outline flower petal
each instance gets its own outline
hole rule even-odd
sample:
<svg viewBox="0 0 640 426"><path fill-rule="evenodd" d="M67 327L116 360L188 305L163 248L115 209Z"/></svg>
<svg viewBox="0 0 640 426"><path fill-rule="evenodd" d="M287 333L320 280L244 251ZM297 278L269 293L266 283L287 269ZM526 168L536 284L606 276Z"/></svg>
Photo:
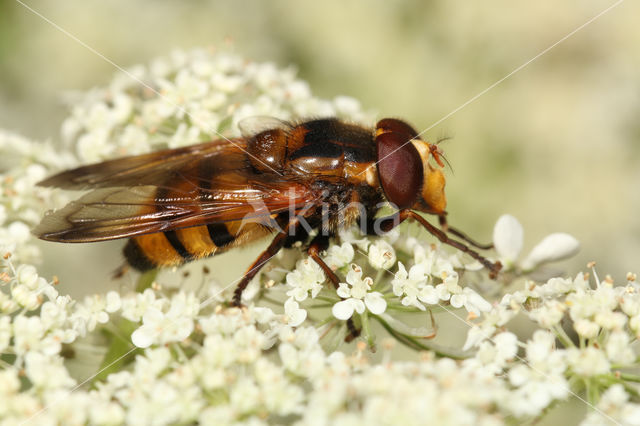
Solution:
<svg viewBox="0 0 640 426"><path fill-rule="evenodd" d="M150 346L154 341L158 334L156 330L152 327L147 325L143 325L134 331L131 336L132 341L134 345L140 348L146 348Z"/></svg>
<svg viewBox="0 0 640 426"><path fill-rule="evenodd" d="M350 298L352 299L348 299L352 304L355 310L358 314L362 314L365 310L365 303L360 299Z"/></svg>
<svg viewBox="0 0 640 426"><path fill-rule="evenodd" d="M372 313L377 315L382 313L386 310L387 304L386 300L383 297L381 293L377 292L371 292L366 295L364 299L367 309Z"/></svg>
<svg viewBox="0 0 640 426"><path fill-rule="evenodd" d="M467 287L463 290L464 300L464 305L468 312L471 312L479 316L481 312L487 312L491 310L491 304L486 300L482 296L471 289Z"/></svg>
<svg viewBox="0 0 640 426"><path fill-rule="evenodd" d="M332 308L332 312L334 316L338 319L342 320L346 320L350 318L353 314L354 310L354 306L350 299L346 299L335 304Z"/></svg>
<svg viewBox="0 0 640 426"><path fill-rule="evenodd" d="M466 300L465 296L461 294L453 294L450 299L450 303L452 307L457 308L459 308L463 306Z"/></svg>
<svg viewBox="0 0 640 426"><path fill-rule="evenodd" d="M348 284L344 283L340 283L338 288L336 292L337 292L338 296L342 297L343 298L349 298L351 295L351 290Z"/></svg>
<svg viewBox="0 0 640 426"><path fill-rule="evenodd" d="M508 265L516 260L522 248L523 242L523 230L522 226L514 216L506 214L499 218L495 225L493 235L493 240L495 248L500 257L506 265Z"/></svg>
<svg viewBox="0 0 640 426"><path fill-rule="evenodd" d="M578 240L571 235L566 233L555 233L547 236L537 245L533 248L531 252L522 263L523 270L531 270L543 263L560 260L570 257L576 254L580 247Z"/></svg>

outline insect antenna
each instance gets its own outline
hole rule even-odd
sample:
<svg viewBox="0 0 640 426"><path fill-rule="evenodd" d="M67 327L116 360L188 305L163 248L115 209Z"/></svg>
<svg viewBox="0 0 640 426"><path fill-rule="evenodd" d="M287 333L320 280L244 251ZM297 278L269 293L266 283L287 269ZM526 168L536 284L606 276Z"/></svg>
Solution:
<svg viewBox="0 0 640 426"><path fill-rule="evenodd" d="M432 144L430 149L431 153L434 157L435 161L443 168L446 164L451 171L452 174L455 174L453 168L448 160L445 156L443 151L440 149L439 145L443 142L454 139L450 136L442 136L433 144Z"/></svg>

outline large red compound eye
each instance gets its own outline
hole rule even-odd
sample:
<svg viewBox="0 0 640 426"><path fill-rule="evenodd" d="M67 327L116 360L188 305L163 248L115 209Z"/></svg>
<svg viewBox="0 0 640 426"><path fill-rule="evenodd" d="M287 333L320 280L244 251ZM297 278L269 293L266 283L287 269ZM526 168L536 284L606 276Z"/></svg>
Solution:
<svg viewBox="0 0 640 426"><path fill-rule="evenodd" d="M378 127L376 139L377 164L379 179L387 199L401 209L409 208L414 205L418 196L421 192L424 172L421 158L417 150L409 140L411 139L406 132L383 132Z"/></svg>
<svg viewBox="0 0 640 426"><path fill-rule="evenodd" d="M415 138L419 135L414 128L405 122L397 119L390 118L380 119L376 125L377 134L384 132L389 132L398 133L406 136L407 140Z"/></svg>

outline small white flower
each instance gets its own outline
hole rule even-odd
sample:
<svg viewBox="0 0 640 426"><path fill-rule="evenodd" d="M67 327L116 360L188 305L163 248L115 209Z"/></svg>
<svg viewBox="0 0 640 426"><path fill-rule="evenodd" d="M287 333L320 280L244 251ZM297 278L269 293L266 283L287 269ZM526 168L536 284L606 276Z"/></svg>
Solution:
<svg viewBox="0 0 640 426"><path fill-rule="evenodd" d="M340 240L344 242L350 243L351 245L356 246L360 250L367 252L368 248L371 243L370 239L363 235L357 227L351 227L340 231L339 236Z"/></svg>
<svg viewBox="0 0 640 426"><path fill-rule="evenodd" d="M594 317L594 321L603 328L610 330L621 330L625 325L627 321L627 316L620 312L603 311L597 313Z"/></svg>
<svg viewBox="0 0 640 426"><path fill-rule="evenodd" d="M192 332L194 328L194 317L198 314L199 305L198 300L192 295L187 295L184 293L179 293L171 299L171 304L166 313L154 307L149 307L142 317L143 325L133 332L131 337L134 344L139 347L144 348L148 347L153 344L162 344L186 339Z"/></svg>
<svg viewBox="0 0 640 426"><path fill-rule="evenodd" d="M550 279L544 284L536 287L536 289L542 297L552 297L561 296L578 289L578 287L574 282L575 281L568 278L555 277Z"/></svg>
<svg viewBox="0 0 640 426"><path fill-rule="evenodd" d="M201 131L199 127L193 126L189 126L185 123L180 123L176 130L170 138L167 145L171 148L177 148L192 145L198 142L200 137Z"/></svg>
<svg viewBox="0 0 640 426"><path fill-rule="evenodd" d="M488 312L491 308L491 304L476 292L469 287L465 287L463 290L462 295L464 298L463 304L466 310L469 312L479 316L481 312Z"/></svg>
<svg viewBox="0 0 640 426"><path fill-rule="evenodd" d="M176 95L184 102L189 101L203 97L209 89L209 86L206 81L196 77L187 70L180 70L175 78L175 85Z"/></svg>
<svg viewBox="0 0 640 426"><path fill-rule="evenodd" d="M155 292L151 289L147 289L142 293L136 293L128 296L122 300L122 315L124 318L134 322L140 321L144 313L150 308L161 309L164 301L156 298Z"/></svg>
<svg viewBox="0 0 640 426"><path fill-rule="evenodd" d="M354 312L361 314L367 309L374 314L381 314L386 310L387 304L382 294L378 292L369 292L374 281L369 277L362 279L362 269L353 263L346 277L347 283L341 283L337 291L338 295L344 299L333 306L332 312L335 317L342 320L350 319Z"/></svg>
<svg viewBox="0 0 640 426"><path fill-rule="evenodd" d="M624 331L617 330L612 332L609 336L605 345L605 349L609 360L617 364L624 365L631 365L636 358L633 350L630 346L630 336Z"/></svg>
<svg viewBox="0 0 640 426"><path fill-rule="evenodd" d="M19 314L13 321L14 350L18 354L25 354L31 352L41 352L47 355L52 355L58 353L61 347L61 340L53 339L47 336L45 327L40 318L36 316L28 317Z"/></svg>
<svg viewBox="0 0 640 426"><path fill-rule="evenodd" d="M625 289L625 295L621 299L619 303L621 310L629 317L633 317L640 314L640 292L631 285L628 285Z"/></svg>
<svg viewBox="0 0 640 426"><path fill-rule="evenodd" d="M531 339L527 342L526 351L527 360L532 363L534 367L545 362L549 357L551 353L555 350L555 337L551 332L544 330L536 330Z"/></svg>
<svg viewBox="0 0 640 426"><path fill-rule="evenodd" d="M522 226L516 218L510 215L505 214L500 216L494 227L493 238L494 246L504 266L508 268L514 265L522 249L523 243L523 236L524 232Z"/></svg>
<svg viewBox="0 0 640 426"><path fill-rule="evenodd" d="M562 319L566 310L566 305L558 300L551 299L543 302L541 306L533 310L529 313L529 317L537 322L543 327L549 328L559 323Z"/></svg>
<svg viewBox="0 0 640 426"><path fill-rule="evenodd" d="M68 316L68 306L72 299L68 296L59 296L53 301L47 301L41 306L40 316L44 325L49 329L63 326Z"/></svg>
<svg viewBox="0 0 640 426"><path fill-rule="evenodd" d="M75 381L69 375L68 371L64 367L62 357L53 357L44 355L44 354L32 351L25 354L25 372L30 381L37 387L41 389L52 388L63 388L75 385Z"/></svg>
<svg viewBox="0 0 640 426"><path fill-rule="evenodd" d="M502 332L493 337L490 341L483 341L479 346L478 352L476 353L475 358L482 362L485 367L491 367L496 373L505 367L506 363L511 360L516 356L518 348L518 341L515 334L508 332Z"/></svg>
<svg viewBox="0 0 640 426"><path fill-rule="evenodd" d="M3 399L13 395L19 391L20 387L20 379L18 375L19 373L18 369L4 369L0 371L0 383L4 384L0 388L0 395Z"/></svg>
<svg viewBox="0 0 640 426"><path fill-rule="evenodd" d="M114 147L109 140L110 135L108 129L99 128L83 134L78 139L76 146L77 156L84 162L91 163L96 162L108 157L109 155L113 153Z"/></svg>
<svg viewBox="0 0 640 426"><path fill-rule="evenodd" d="M635 333L636 338L640 338L640 315L637 315L629 319L629 326L631 330Z"/></svg>
<svg viewBox="0 0 640 426"><path fill-rule="evenodd" d="M331 245L327 251L326 256L323 257L323 259L328 266L333 270L336 270L345 266L349 264L353 260L355 252L352 245L348 242L344 242L340 245Z"/></svg>
<svg viewBox="0 0 640 426"><path fill-rule="evenodd" d="M398 262L398 270L391 282L392 284L393 293L397 296L403 296L401 302L404 306L414 306L422 310L426 310L423 304L418 301L418 296L422 288L426 285L427 279L424 266L420 264L412 266L408 272L402 262ZM434 302L437 303L437 296Z"/></svg>
<svg viewBox="0 0 640 426"><path fill-rule="evenodd" d="M322 288L322 284L326 280L324 272L318 264L310 258L306 258L297 262L294 270L286 275L286 282L292 289L287 292L287 296L292 297L299 302L304 301L310 294L312 298L315 298Z"/></svg>
<svg viewBox="0 0 640 426"><path fill-rule="evenodd" d="M562 260L575 255L579 251L580 245L577 239L566 233L555 233L549 235L534 247L530 253L522 262L522 268L525 270L533 270L540 264Z"/></svg>
<svg viewBox="0 0 640 426"><path fill-rule="evenodd" d="M603 284L594 290L578 291L571 293L566 296L566 304L570 307L569 312L571 318L575 321L582 318L600 322L599 325L614 328L620 328L624 323L625 316L619 313L622 317L613 314L618 305L618 291L610 285Z"/></svg>
<svg viewBox="0 0 640 426"><path fill-rule="evenodd" d="M104 324L108 322L109 316L106 310L107 303L106 298L102 295L97 294L95 295L86 297L82 303L77 305L70 318L76 331L82 336L86 335L86 333L94 330L98 324Z"/></svg>
<svg viewBox="0 0 640 426"><path fill-rule="evenodd" d="M287 324L294 327L298 326L304 322L307 316L307 311L300 308L298 303L291 297L284 303L285 315L287 320Z"/></svg>
<svg viewBox="0 0 640 426"><path fill-rule="evenodd" d="M369 246L368 258L370 265L377 269L381 269L386 270L392 267L396 261L396 256L394 248L386 241L382 239L377 239L374 243Z"/></svg>
<svg viewBox="0 0 640 426"><path fill-rule="evenodd" d="M106 295L106 306L105 308L106 312L111 313L118 311L122 307L122 303L119 292L114 291L109 291Z"/></svg>
<svg viewBox="0 0 640 426"><path fill-rule="evenodd" d="M135 155L144 153L148 151L149 142L150 136L148 132L136 125L129 125L124 128L121 137L121 145L128 155Z"/></svg>
<svg viewBox="0 0 640 426"><path fill-rule="evenodd" d="M564 233L557 233L551 234L544 238L539 244L535 246L527 257L518 266L517 261L523 245L523 228L516 218L510 215L506 214L500 217L496 223L493 235L494 246L505 269L512 269L518 267L524 271L532 271L538 266L544 263L561 260L574 255L579 251L579 242L571 235Z"/></svg>
<svg viewBox="0 0 640 426"><path fill-rule="evenodd" d="M89 413L90 419L89 424L102 424L100 425L119 424L124 423L125 417L125 408L115 402L105 401L93 401Z"/></svg>
<svg viewBox="0 0 640 426"><path fill-rule="evenodd" d="M454 269L454 266L450 259L450 256L446 255L437 245L430 244L427 246L419 243L413 246L414 260L416 264L422 264L425 268L425 273L434 278L438 278L444 280L448 279L450 283L455 277L457 280L457 273Z"/></svg>
<svg viewBox="0 0 640 426"><path fill-rule="evenodd" d="M501 359L505 360L509 360L513 359L516 355L518 350L518 341L517 337L514 333L508 332L502 332L493 337L493 341L497 349L497 354Z"/></svg>
<svg viewBox="0 0 640 426"><path fill-rule="evenodd" d="M590 377L609 373L611 367L604 351L593 347L588 347L583 349L573 348L567 349L567 360L570 367L573 371L577 375Z"/></svg>
<svg viewBox="0 0 640 426"><path fill-rule="evenodd" d="M573 325L576 332L581 336L585 338L590 339L596 337L599 331L600 331L600 327L594 322L587 319L581 318L575 321Z"/></svg>
<svg viewBox="0 0 640 426"><path fill-rule="evenodd" d="M28 310L34 310L38 308L42 302L40 295L36 292L28 289L28 287L24 285L15 285L11 290L11 296L14 301Z"/></svg>
<svg viewBox="0 0 640 426"><path fill-rule="evenodd" d="M474 324L468 331L467 338L464 345L462 349L466 351L474 347L479 347L480 343L491 337L491 334L495 331L495 327L491 327L486 329Z"/></svg>

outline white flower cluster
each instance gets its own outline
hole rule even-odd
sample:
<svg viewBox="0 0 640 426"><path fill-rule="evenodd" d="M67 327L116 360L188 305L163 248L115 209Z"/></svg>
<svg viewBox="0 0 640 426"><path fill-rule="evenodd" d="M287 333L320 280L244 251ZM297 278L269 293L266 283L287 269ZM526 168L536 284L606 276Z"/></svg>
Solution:
<svg viewBox="0 0 640 426"><path fill-rule="evenodd" d="M0 131L0 419L0 423L77 424L377 424L505 424L539 417L554 403L578 395L594 407L583 424L600 424L605 420L637 425L640 417L636 343L640 333L640 288L631 274L627 285L615 287L609 279L591 284L583 273L574 279L552 278L543 284L528 280L523 290L504 294L504 285L548 262L574 254L578 241L566 234L552 234L519 263L523 233L521 225L511 216L500 217L493 233L496 251L506 270L499 283L489 283L478 263L422 238L402 236L398 229L380 238L365 237L349 229L321 256L341 281L334 289L317 263L294 250L270 261L270 269L252 283L268 282L264 291L256 291L244 309L229 308L214 290L203 285L196 293L180 290L180 283L155 284L144 292L95 294L79 302L63 295L32 266L41 256L29 231L44 211L65 201L57 192L33 186L50 172L79 163L70 154ZM63 136L82 163L218 138L239 135L237 124L247 116L268 115L283 119L336 115L356 121L370 121L354 99L340 97L330 101L314 98L305 82L296 79L293 70L247 61L232 53L199 50L176 53L118 76L107 88L96 89L78 98L62 129ZM433 311L446 316L464 308L472 324L463 350L426 343L438 326L420 327ZM527 316L534 326L525 340L508 328L516 315ZM395 341L415 349L434 349L396 359ZM378 333L383 360L375 362L368 356ZM353 339L359 331L365 340L346 346L344 338ZM89 363L94 374L79 373L77 365Z"/></svg>
<svg viewBox="0 0 640 426"><path fill-rule="evenodd" d="M114 292L105 296L97 295L82 302L73 301L70 297L60 295L53 285L38 275L36 268L28 264L21 264L17 267L8 259L3 259L0 265L0 342L3 364L0 373L1 390L0 407L0 417L7 425L35 418L46 406L51 405L51 409L46 418L63 423L80 418L87 418L92 401L82 392L66 397L77 383L65 365L63 345L70 345L95 330L98 324L105 324L109 319L109 313L119 308L119 295ZM118 408L107 400L102 400L95 406L98 414L102 408L112 411ZM85 406L84 412L77 412L76 408ZM78 405L81 401L85 401L83 405ZM108 303L114 299L116 303Z"/></svg>
<svg viewBox="0 0 640 426"><path fill-rule="evenodd" d="M63 194L41 188L36 188L35 184L45 178L50 171L62 167L67 167L75 163L70 153L60 153L49 143L32 141L21 136L0 129L0 256L10 252L15 260L30 263L38 263L41 259L40 249L31 241L30 228L39 222L45 210L60 206L67 201Z"/></svg>
<svg viewBox="0 0 640 426"><path fill-rule="evenodd" d="M308 308L330 306L334 322L349 320L360 326L371 345L375 339L370 335L369 318L373 319L401 334L419 338L432 336L434 330L408 324L393 317L390 312L409 312L420 313L428 309L443 310L464 307L472 318L491 309L490 303L474 290L459 283L460 272L477 270L477 263L464 264L459 254L450 255L437 245L425 243L413 237L401 237L396 233L374 238L357 235L358 230L350 229L341 234L342 244L331 245L322 258L345 281L340 283L337 289L330 287L322 270L311 258L301 259L285 278L287 299L284 305L289 325L296 326L301 324L309 317ZM332 322L331 318L325 318L320 323ZM398 263L398 257L411 260ZM411 264L408 271L404 263ZM397 263L397 272L392 272Z"/></svg>
<svg viewBox="0 0 640 426"><path fill-rule="evenodd" d="M589 416L593 422L597 415L602 419L612 415L626 424L636 424L640 417L631 423L627 413L640 413L640 404L628 402L630 395L638 395L638 387L624 380L637 381L638 377L624 374L625 369L637 369L638 355L632 344L640 335L640 288L632 274L626 286L614 286L610 279L601 281L595 276L595 289L590 286L588 275L580 273L573 279L553 278L541 285L531 281L526 283L524 290L507 294L469 330L465 350L476 346L480 352L487 351L491 353L500 350L501 345L499 338L505 334L502 330L519 314L526 316L539 327L528 342L517 342L526 349L518 363L507 365L493 355L487 356L488 363L507 369L510 382L518 390L512 393L514 411L519 415L536 415L553 400L564 398L584 388L590 391L589 402L595 405L598 400L592 396L605 391L615 396L620 405L614 410L607 408ZM613 384L626 386L615 391L610 390ZM516 339L513 334L511 338L515 343Z"/></svg>
<svg viewBox="0 0 640 426"><path fill-rule="evenodd" d="M362 112L358 101L342 95L330 101L313 97L307 83L296 78L294 68L278 69L275 64L250 62L238 55L229 52L198 49L187 52L176 51L167 57L158 58L148 66L139 65L117 76L108 87L94 90L74 100L71 115L62 125L62 137L75 149L81 162L93 162L119 155L147 152L151 148L178 147L225 137L240 136L239 122L248 117L267 116L285 120L295 120L312 116L317 117L337 116L360 122L370 122L372 117Z"/></svg>
<svg viewBox="0 0 640 426"><path fill-rule="evenodd" d="M393 293L397 296L402 298L401 303L406 306L413 306L425 311L425 305L437 305L446 301L454 308L465 307L468 312L476 316L490 309L490 304L476 292L468 287L460 287L459 282L459 274L454 268L461 265L457 254L449 255L436 245L430 245L426 246L415 238L408 238L405 244L405 248L409 253L413 253L414 263L408 271L402 263L398 263L398 271L391 283L393 287ZM476 265L471 265L472 269Z"/></svg>
<svg viewBox="0 0 640 426"><path fill-rule="evenodd" d="M169 424L194 422L216 425L243 422L258 425L284 422L302 424L332 424L364 418L375 424L404 415L410 423L420 423L425 417L474 424L480 421L496 422L502 417L496 409L506 392L505 384L491 373L478 370L472 362L459 363L426 357L421 361L382 366L370 364L362 349L350 356L339 353L327 354L320 344L318 331L312 327L292 328L284 324L283 317L266 308L250 308L246 310L231 309L188 318L196 324L197 333L185 332L181 343L168 346L160 344L136 357L130 369L112 373L102 382L96 383L95 390L76 389L59 349L44 351L44 345L29 347L21 362L1 371L0 417L7 422L33 421L38 423L145 424ZM25 318L21 315L14 322L15 344L2 349L8 353L24 344L17 337L26 338L38 332L36 323L43 321L37 316L28 317L29 327L17 325ZM131 296L116 303L123 316L131 313L137 305L148 306L151 289L145 297ZM170 298L154 295L154 302L188 310L188 303L182 294ZM472 397L474 383L486 390L481 399ZM19 374L22 368L28 382L27 390L21 389ZM433 406L434 410L422 411L425 405Z"/></svg>

